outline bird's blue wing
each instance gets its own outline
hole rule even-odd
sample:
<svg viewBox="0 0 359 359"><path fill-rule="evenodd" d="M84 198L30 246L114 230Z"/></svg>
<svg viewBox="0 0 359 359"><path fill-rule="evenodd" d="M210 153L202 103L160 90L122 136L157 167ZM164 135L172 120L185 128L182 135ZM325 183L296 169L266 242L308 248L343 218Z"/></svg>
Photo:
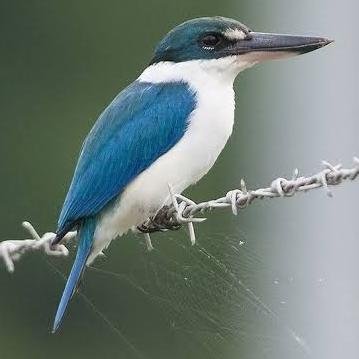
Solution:
<svg viewBox="0 0 359 359"><path fill-rule="evenodd" d="M186 83L180 82L164 83L156 84L141 82L134 82L117 96L101 115L85 140L70 187L59 218L57 235L59 239L77 223L82 219L99 213L108 203L119 195L127 184L179 141L186 130L190 113L194 110L196 103L195 96Z"/></svg>

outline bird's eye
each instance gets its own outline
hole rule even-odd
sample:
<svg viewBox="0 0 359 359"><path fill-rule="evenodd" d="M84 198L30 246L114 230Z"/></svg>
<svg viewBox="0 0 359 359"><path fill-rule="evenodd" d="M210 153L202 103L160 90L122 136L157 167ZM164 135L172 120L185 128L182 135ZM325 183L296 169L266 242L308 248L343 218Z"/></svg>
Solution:
<svg viewBox="0 0 359 359"><path fill-rule="evenodd" d="M221 41L222 40L220 36L215 34L207 34L209 35L205 35L201 40L202 47L207 48L213 48L218 45Z"/></svg>

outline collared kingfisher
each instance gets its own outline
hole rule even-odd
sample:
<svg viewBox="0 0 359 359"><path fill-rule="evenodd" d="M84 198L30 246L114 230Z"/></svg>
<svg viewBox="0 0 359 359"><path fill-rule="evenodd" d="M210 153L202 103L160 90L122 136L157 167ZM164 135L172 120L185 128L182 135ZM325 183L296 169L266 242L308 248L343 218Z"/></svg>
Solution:
<svg viewBox="0 0 359 359"><path fill-rule="evenodd" d="M169 205L168 184L178 194L201 179L210 169L223 149L232 132L234 120L235 97L232 83L240 72L264 60L277 59L309 52L329 44L331 40L318 37L296 36L254 32L240 22L225 17L204 17L187 21L174 28L160 41L148 66L133 83L120 92L102 113L84 141L73 177L59 217L56 235L53 244L59 243L69 230L78 229L77 254L58 307L53 326L53 333L58 329L69 301L85 268L109 245L112 240L123 235L131 229L140 225L165 205Z"/></svg>

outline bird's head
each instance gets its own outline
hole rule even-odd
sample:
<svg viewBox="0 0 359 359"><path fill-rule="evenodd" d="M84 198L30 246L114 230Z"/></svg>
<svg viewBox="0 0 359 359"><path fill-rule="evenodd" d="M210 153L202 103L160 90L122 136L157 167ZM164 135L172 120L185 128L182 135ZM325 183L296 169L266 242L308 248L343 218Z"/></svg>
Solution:
<svg viewBox="0 0 359 359"><path fill-rule="evenodd" d="M246 26L235 20L222 17L204 17L187 21L177 26L168 33L160 42L156 48L151 64L167 61L177 63L198 60L211 60L212 65L218 63L218 66L224 66L225 62L217 60L227 59L231 59L230 64L238 70L238 72L257 63L272 59L277 59L305 53L318 49L328 44L332 41L325 38L317 37L298 36L256 32L252 31Z"/></svg>

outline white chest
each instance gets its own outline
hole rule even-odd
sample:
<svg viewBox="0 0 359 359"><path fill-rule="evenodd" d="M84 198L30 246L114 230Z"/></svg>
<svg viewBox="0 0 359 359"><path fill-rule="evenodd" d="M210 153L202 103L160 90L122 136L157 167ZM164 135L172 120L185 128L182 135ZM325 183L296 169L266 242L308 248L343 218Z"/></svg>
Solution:
<svg viewBox="0 0 359 359"><path fill-rule="evenodd" d="M196 87L192 82L191 86L196 91L197 97L197 106L190 118L188 129L180 143L174 148L178 157L181 157L183 165L190 177L191 183L197 182L213 165L226 143L232 132L234 117L234 93L232 87L219 87L207 82L199 87ZM182 191L184 188L179 187L177 191Z"/></svg>

